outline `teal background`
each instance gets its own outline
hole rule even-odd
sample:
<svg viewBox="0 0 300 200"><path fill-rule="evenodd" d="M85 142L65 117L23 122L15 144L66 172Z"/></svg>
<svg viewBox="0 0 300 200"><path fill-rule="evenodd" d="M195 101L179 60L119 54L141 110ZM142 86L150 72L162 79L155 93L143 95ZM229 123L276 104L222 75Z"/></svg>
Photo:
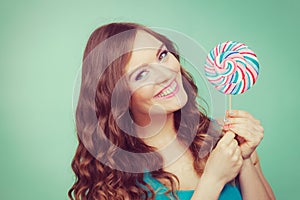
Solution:
<svg viewBox="0 0 300 200"><path fill-rule="evenodd" d="M189 35L209 50L218 43L228 40L242 41L252 47L259 57L261 68L260 76L255 86L244 94L234 97L233 108L247 110L262 122L265 129L265 138L258 149L264 174L269 181L278 199L298 199L300 172L299 146L300 134L298 126L300 122L299 117L299 69L300 1L261 1L257 0L247 1L236 0L182 1L165 0L161 1L61 1L55 0L49 1L27 0L29 1L2 0L0 4L0 82L1 93L0 116L0 191L1 199L10 200L22 199L31 200L67 199L67 192L74 179L70 164L77 144L72 111L72 99L73 85L87 39L93 30L103 24L115 21L133 21L149 26L170 28Z"/></svg>

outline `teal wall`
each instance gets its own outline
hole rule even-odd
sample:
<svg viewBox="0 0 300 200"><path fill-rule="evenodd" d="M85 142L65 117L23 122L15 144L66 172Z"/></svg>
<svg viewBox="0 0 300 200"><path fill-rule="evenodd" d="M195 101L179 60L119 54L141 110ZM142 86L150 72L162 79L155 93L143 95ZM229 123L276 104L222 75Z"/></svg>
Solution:
<svg viewBox="0 0 300 200"><path fill-rule="evenodd" d="M255 0L249 1L234 0L180 1L143 1L139 0L129 1L45 1L31 0L25 1L3 0L0 6L0 84L1 91L0 118L0 189L1 199L10 200L22 199L31 200L40 200L67 199L66 193L73 181L73 174L69 166L77 145L72 112L72 99L73 85L87 39L92 31L102 24L114 21L132 21L151 26L169 28L187 34L208 49L220 42L228 40L242 41L251 46L258 56L261 64L261 73L255 86L249 92L233 98L233 108L248 110L261 121L265 129L265 137L259 149L263 171L273 188L278 199L298 199L300 172L299 146L300 136L299 127L300 119L297 115L300 111L299 104L300 92L299 79L300 67L298 62L300 41L300 1Z"/></svg>

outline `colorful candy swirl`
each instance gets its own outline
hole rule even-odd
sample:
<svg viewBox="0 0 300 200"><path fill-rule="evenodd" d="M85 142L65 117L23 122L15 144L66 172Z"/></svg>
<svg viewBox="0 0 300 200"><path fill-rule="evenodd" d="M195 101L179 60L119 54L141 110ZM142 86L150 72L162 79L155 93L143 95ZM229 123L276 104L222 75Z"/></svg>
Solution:
<svg viewBox="0 0 300 200"><path fill-rule="evenodd" d="M237 42L231 41L226 41L228 42L221 43L211 50L207 57L205 65L205 74L209 82L219 91L225 94L232 94L234 95L242 93L246 91L252 87L256 81L259 73L259 63L255 53L251 50L245 44Z"/></svg>

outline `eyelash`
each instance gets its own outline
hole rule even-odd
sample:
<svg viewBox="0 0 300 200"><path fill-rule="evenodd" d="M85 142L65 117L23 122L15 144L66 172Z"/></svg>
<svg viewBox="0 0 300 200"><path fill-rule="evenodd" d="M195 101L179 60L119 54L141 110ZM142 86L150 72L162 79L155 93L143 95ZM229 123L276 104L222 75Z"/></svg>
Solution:
<svg viewBox="0 0 300 200"><path fill-rule="evenodd" d="M164 58L166 58L167 55L168 55L169 52L168 50L164 50L159 54L158 59L159 61L162 61ZM164 57L162 57L164 53L165 55ZM162 58L161 57L162 57Z"/></svg>
<svg viewBox="0 0 300 200"><path fill-rule="evenodd" d="M135 81L139 81L141 78L144 78L148 74L149 71L145 69L138 73L137 76L135 77ZM144 74L146 73L146 75L144 75L143 77L141 77ZM140 78L141 77L141 78Z"/></svg>

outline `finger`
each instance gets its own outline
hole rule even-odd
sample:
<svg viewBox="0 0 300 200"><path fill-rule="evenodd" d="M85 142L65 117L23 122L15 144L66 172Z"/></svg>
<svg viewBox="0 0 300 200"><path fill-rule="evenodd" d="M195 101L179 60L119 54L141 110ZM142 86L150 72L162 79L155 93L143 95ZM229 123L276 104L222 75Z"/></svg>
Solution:
<svg viewBox="0 0 300 200"><path fill-rule="evenodd" d="M263 129L259 121L257 120L255 120L247 118L227 118L227 119L223 127L228 127L225 125L234 124L242 124L248 127L254 127L258 130L262 130Z"/></svg>
<svg viewBox="0 0 300 200"><path fill-rule="evenodd" d="M236 154L236 150L237 148L239 149L238 145L236 140L233 140L227 147L227 148L223 150L226 154L230 157L234 156Z"/></svg>
<svg viewBox="0 0 300 200"><path fill-rule="evenodd" d="M240 135L244 133L242 132L247 132L251 135L259 135L264 133L263 127L262 126L252 125L246 125L246 126L243 124L229 124L228 127L228 129L232 131L236 134L242 136ZM240 133L240 134L238 133L239 131Z"/></svg>
<svg viewBox="0 0 300 200"><path fill-rule="evenodd" d="M251 114L245 111L241 110L229 110L231 111L227 111L226 114L228 117L232 117L235 118L239 117L244 118L255 119Z"/></svg>
<svg viewBox="0 0 300 200"><path fill-rule="evenodd" d="M240 162L242 158L242 156L240 148L238 146L238 149L237 147L232 155L232 161L236 162Z"/></svg>
<svg viewBox="0 0 300 200"><path fill-rule="evenodd" d="M235 139L234 139L229 143L228 148L229 149L233 150L232 151L232 153L235 152L235 151L238 146L238 141Z"/></svg>
<svg viewBox="0 0 300 200"><path fill-rule="evenodd" d="M230 131L227 131L223 137L221 138L220 143L227 145L231 143L231 142L234 138L235 136L234 132Z"/></svg>
<svg viewBox="0 0 300 200"><path fill-rule="evenodd" d="M255 126L254 125L254 129L258 132L264 133L264 130L263 126L259 125Z"/></svg>
<svg viewBox="0 0 300 200"><path fill-rule="evenodd" d="M254 135L250 132L253 132L253 130L250 126L250 128L244 126L240 124L230 124L229 127L229 129L235 133L237 135L242 137L247 140L251 139L253 136Z"/></svg>
<svg viewBox="0 0 300 200"><path fill-rule="evenodd" d="M237 138L241 145L242 144L245 142L250 143L248 144L256 145L260 143L260 142L263 138L263 133L259 132L256 132L252 129L246 129L243 127L230 127L231 130L238 136ZM242 139L242 140L239 138L240 136Z"/></svg>
<svg viewBox="0 0 300 200"><path fill-rule="evenodd" d="M255 121L244 118L228 118L228 122L225 123L223 127L224 130L231 130L230 126L231 127L236 126L243 126L252 133L264 133L264 129L259 122L255 122Z"/></svg>
<svg viewBox="0 0 300 200"><path fill-rule="evenodd" d="M238 124L236 123L245 124L255 124L255 121L251 120L253 119L245 118L239 118L241 117L237 118L235 118L229 117L231 118L227 118L225 122L225 124Z"/></svg>
<svg viewBox="0 0 300 200"><path fill-rule="evenodd" d="M241 152L242 154L240 147L237 147L235 153L236 155L241 156Z"/></svg>

